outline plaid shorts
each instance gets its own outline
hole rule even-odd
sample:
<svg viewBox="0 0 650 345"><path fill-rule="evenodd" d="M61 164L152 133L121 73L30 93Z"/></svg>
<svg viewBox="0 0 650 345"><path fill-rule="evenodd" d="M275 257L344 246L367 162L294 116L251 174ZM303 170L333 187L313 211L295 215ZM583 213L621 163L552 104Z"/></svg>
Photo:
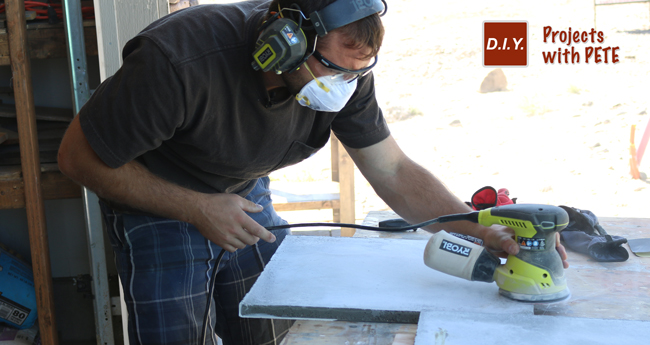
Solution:
<svg viewBox="0 0 650 345"><path fill-rule="evenodd" d="M128 331L130 344L198 344L200 340L210 280L221 248L203 237L193 225L175 220L116 212L100 201L104 220L116 258L116 262L122 283L128 314ZM221 261L216 278L214 297L210 313L206 344L217 344L216 335L220 337L224 344L278 344L292 326L293 320L250 319L239 317L238 306L284 238L291 233L288 229L273 231L277 239L273 244L259 240L257 248L248 246L233 253L226 252ZM261 213L248 213L255 220L263 226L286 224L275 212L271 204L268 178L262 178L246 198L265 207Z"/></svg>

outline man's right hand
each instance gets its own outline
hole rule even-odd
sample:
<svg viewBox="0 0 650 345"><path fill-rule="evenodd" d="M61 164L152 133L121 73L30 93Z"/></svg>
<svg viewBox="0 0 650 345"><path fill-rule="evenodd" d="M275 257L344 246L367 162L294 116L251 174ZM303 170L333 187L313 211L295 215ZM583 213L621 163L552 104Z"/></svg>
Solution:
<svg viewBox="0 0 650 345"><path fill-rule="evenodd" d="M268 242L274 242L276 238L270 231L260 225L244 212L258 213L262 211L263 207L254 203L235 194L204 194L197 206L197 216L193 217L192 222L198 229L204 237L230 252L243 248L247 245L252 245L258 242L260 238Z"/></svg>

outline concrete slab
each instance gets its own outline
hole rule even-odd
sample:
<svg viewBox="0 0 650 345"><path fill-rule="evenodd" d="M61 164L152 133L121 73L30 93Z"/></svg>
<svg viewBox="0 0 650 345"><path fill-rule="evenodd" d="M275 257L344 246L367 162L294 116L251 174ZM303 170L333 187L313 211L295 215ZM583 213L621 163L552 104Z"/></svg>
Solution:
<svg viewBox="0 0 650 345"><path fill-rule="evenodd" d="M423 311L420 316L414 345L464 345L468 344L499 345L510 343L531 345L564 344L570 345L577 344L603 345L618 344L639 344L646 343L650 337L650 322L624 320L577 318L558 316L536 315L521 315L466 313L448 313L437 311Z"/></svg>
<svg viewBox="0 0 650 345"><path fill-rule="evenodd" d="M459 312L478 312L492 314L533 314L533 305L515 302L500 296L496 284L467 281L435 271L425 266L422 259L427 240L317 237L288 236L253 287L240 304L240 315L244 317L264 317L302 319L322 319L352 321L417 323L420 311L425 309Z"/></svg>

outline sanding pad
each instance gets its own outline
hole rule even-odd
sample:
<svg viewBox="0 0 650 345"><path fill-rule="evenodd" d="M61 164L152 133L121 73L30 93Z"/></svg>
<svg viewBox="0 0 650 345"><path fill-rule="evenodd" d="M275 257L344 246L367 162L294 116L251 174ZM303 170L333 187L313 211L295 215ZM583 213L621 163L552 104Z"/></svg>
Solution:
<svg viewBox="0 0 650 345"><path fill-rule="evenodd" d="M550 294L544 294L534 295L517 293L499 289L499 294L510 299L521 302L534 303L549 303L558 302L566 300L570 297L570 290L567 288L563 290L556 293Z"/></svg>

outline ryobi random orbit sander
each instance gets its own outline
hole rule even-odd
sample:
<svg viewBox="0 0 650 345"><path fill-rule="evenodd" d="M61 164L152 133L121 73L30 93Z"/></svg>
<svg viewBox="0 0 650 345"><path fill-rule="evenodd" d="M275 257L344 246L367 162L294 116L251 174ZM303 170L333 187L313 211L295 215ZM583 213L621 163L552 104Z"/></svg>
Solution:
<svg viewBox="0 0 650 345"><path fill-rule="evenodd" d="M486 226L497 224L506 226L514 230L515 238L520 248L518 255L509 255L505 264L501 264L500 258L490 252L484 247L460 238L467 236L440 231L432 236L426 246L424 254L424 261L427 266L447 274L474 281L492 282L496 281L501 295L517 301L545 303L559 301L569 297L570 293L566 283L562 260L556 249L556 234L569 224L569 216L565 210L556 206L532 204L509 204L467 213L442 216L422 223L411 225L400 219L379 222L380 227L340 223L311 223L289 224L267 227L268 230L296 227L317 226L337 226L379 231L398 231L413 230L433 224L466 220Z"/></svg>
<svg viewBox="0 0 650 345"><path fill-rule="evenodd" d="M424 254L424 262L429 267L448 274L473 281L496 282L499 287L499 294L514 300L528 302L554 302L568 298L570 294L566 281L562 260L556 249L556 234L568 225L569 217L566 211L557 206L530 204L511 204L468 213L437 217L437 223L464 220L471 221L486 226L498 224L514 229L516 241L520 248L518 255L509 255L505 264L501 264L500 259L485 248L442 231L433 235L427 244Z"/></svg>

